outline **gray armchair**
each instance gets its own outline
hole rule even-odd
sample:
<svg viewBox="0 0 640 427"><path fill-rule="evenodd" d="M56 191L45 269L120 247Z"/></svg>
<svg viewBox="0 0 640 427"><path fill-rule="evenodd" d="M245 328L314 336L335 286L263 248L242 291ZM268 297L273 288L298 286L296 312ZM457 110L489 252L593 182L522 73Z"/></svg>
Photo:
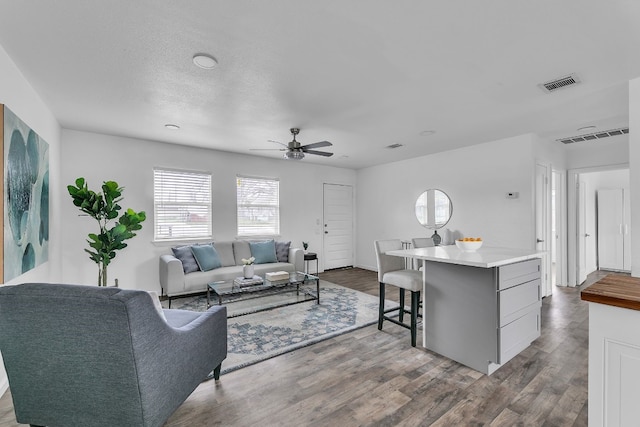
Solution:
<svg viewBox="0 0 640 427"><path fill-rule="evenodd" d="M225 307L215 306L202 313L180 310L163 310L156 307L149 292L76 285L34 283L12 286L0 286L0 348L8 376L17 422L34 425L64 426L161 426L213 369L215 378L219 378L221 364L227 353L227 320Z"/></svg>

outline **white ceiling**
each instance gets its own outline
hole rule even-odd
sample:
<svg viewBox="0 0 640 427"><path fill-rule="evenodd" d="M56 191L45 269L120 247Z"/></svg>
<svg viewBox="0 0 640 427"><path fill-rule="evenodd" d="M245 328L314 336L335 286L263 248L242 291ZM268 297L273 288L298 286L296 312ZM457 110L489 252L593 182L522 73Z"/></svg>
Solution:
<svg viewBox="0 0 640 427"><path fill-rule="evenodd" d="M601 130L628 125L628 81L640 75L640 0L491 0L487 1L367 0L135 0L88 1L84 0L0 0L0 43L65 128L133 137L249 154L282 157L280 151L248 151L252 148L278 148L266 140L290 141L289 127L301 127L298 139L304 144L329 139L334 157L307 156L303 161L349 168L360 168L532 132L551 139L578 134L576 128L595 124ZM583 83L547 95L536 85L575 72ZM192 56L200 51L214 56L220 65L210 72L193 66ZM179 124L181 130L166 130L165 123ZM393 151L384 147L397 143L404 146ZM420 134L427 130L437 131L429 137Z"/></svg>

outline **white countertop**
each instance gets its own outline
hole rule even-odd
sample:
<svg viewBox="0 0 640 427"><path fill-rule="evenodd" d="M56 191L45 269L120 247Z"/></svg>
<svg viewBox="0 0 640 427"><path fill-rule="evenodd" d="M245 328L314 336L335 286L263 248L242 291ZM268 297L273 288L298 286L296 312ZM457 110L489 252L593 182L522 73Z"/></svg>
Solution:
<svg viewBox="0 0 640 427"><path fill-rule="evenodd" d="M387 255L397 256L439 262L486 268L496 267L536 258L541 258L544 252L532 250L482 246L481 248L473 252L464 252L454 245L449 246L440 246L412 249L388 251Z"/></svg>

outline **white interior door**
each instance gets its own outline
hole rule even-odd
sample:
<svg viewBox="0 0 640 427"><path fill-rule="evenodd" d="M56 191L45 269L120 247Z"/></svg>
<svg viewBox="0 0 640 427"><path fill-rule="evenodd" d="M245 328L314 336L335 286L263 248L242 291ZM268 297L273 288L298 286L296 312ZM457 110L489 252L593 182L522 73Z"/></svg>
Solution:
<svg viewBox="0 0 640 427"><path fill-rule="evenodd" d="M577 195L578 193L577 210L577 283L578 285L584 282L587 278L586 263L586 238L588 237L586 233L586 184L582 181L578 181L578 188Z"/></svg>
<svg viewBox="0 0 640 427"><path fill-rule="evenodd" d="M324 211L323 216L324 220L323 259L324 270L339 268L353 265L353 191L352 187L348 185L324 184Z"/></svg>
<svg viewBox="0 0 640 427"><path fill-rule="evenodd" d="M598 221L598 264L600 269L611 270L625 270L625 233L626 229L624 215L624 192L622 188L616 189L602 189L597 191Z"/></svg>
<svg viewBox="0 0 640 427"><path fill-rule="evenodd" d="M536 234L536 250L544 252L541 262L541 288L544 296L552 295L552 288L550 285L550 232L550 223L551 213L549 180L547 166L537 164L536 167L536 192L535 196L536 200L535 206Z"/></svg>

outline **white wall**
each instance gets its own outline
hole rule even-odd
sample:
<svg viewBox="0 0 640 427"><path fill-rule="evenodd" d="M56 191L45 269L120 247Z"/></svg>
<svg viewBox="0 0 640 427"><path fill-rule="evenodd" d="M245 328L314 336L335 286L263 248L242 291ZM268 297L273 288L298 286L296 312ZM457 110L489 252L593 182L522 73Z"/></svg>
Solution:
<svg viewBox="0 0 640 427"><path fill-rule="evenodd" d="M629 159L629 145L630 137L628 133L622 135L591 141L570 144L566 145L567 157L567 169L575 169L596 167L608 165L612 165L627 164Z"/></svg>
<svg viewBox="0 0 640 427"><path fill-rule="evenodd" d="M433 232L420 227L414 213L414 205L418 196L427 188L438 188L448 194L453 203L453 216L445 228L470 236L482 237L486 245L533 249L535 245L534 197L535 155L534 145L538 140L537 136L529 134L417 158L358 170L357 190L357 266L373 270L377 269L373 246L373 240L393 238L408 239L415 237L430 236ZM506 199L506 192L519 192L519 199Z"/></svg>
<svg viewBox="0 0 640 427"><path fill-rule="evenodd" d="M0 99L0 103L4 104L28 125L49 144L50 156L50 234L49 261L24 274L13 279L7 283L15 284L30 281L56 281L60 279L60 214L59 193L58 189L60 180L60 127L50 110L27 81L1 46L0 47ZM8 381L0 357L0 396L8 389Z"/></svg>
<svg viewBox="0 0 640 427"><path fill-rule="evenodd" d="M113 180L124 187L122 207L147 212L147 219L136 237L126 242L130 246L119 252L110 265L108 274L111 284L116 277L121 287L160 291L158 275L158 256L170 252L170 245L153 244L153 166L213 172L213 226L214 240L232 240L236 238L236 174L280 178L281 234L280 240L291 240L294 246L301 247L303 241L309 241L311 250L321 251L323 234L315 219L322 219L323 183L355 184L355 170L315 165L305 161L299 162L237 154L114 136L68 130L63 130L62 167L62 214L65 219L63 226L63 277L65 282L97 284L97 268L84 251L87 233L97 231L95 220L85 216L78 216L79 212L66 192L66 186L82 175L87 180L90 189L98 190L103 181ZM322 271L322 257L319 264Z"/></svg>

